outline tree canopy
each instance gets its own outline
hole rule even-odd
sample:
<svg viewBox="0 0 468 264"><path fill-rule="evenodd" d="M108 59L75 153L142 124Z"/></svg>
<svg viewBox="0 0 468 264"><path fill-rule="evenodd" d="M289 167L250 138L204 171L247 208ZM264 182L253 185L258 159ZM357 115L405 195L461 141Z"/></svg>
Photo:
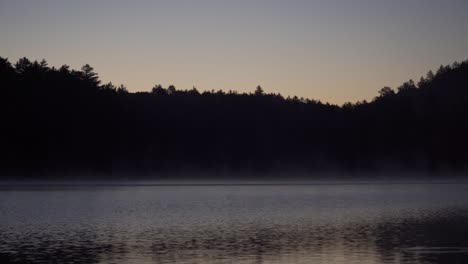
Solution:
<svg viewBox="0 0 468 264"><path fill-rule="evenodd" d="M44 59L40 62L22 58L13 64L4 58L0 58L0 115L2 122L0 160L0 175L51 173L98 172L108 174L138 171L152 173L181 170L246 171L274 171L283 170L326 171L401 170L465 170L468 166L468 79L468 62L455 63L451 66L441 66L435 74L431 71L417 83L411 80L396 89L385 86L371 102L364 101L337 106L315 100L295 97L284 98L281 94L267 93L259 86L251 93L240 93L236 91L199 91L194 87L188 90L179 90L173 85L166 88L157 84L148 92L129 92L126 86L100 82L98 75L90 65L85 65L79 70L70 70L70 66L50 67Z"/></svg>

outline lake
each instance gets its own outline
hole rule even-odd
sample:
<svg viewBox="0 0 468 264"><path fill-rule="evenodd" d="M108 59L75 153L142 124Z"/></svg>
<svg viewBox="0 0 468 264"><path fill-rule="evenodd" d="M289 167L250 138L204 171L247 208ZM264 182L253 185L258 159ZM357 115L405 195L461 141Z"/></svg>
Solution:
<svg viewBox="0 0 468 264"><path fill-rule="evenodd" d="M24 185L0 184L0 263L338 263L355 264L390 263L468 263L468 184L464 182L427 183L419 182L327 182L284 184L158 184L150 183L128 184Z"/></svg>

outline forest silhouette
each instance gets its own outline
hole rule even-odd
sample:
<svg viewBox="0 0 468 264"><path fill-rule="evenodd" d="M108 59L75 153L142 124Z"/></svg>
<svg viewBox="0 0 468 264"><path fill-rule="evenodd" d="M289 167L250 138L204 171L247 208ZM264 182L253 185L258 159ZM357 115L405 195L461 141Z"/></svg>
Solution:
<svg viewBox="0 0 468 264"><path fill-rule="evenodd" d="M177 90L175 86L164 87L157 85L148 92L128 92L125 86L116 86L111 83L102 84L92 66L86 65L80 70L72 70L67 64L59 68L49 67L45 60L38 62L23 58L13 64L4 58L0 58L1 119L2 125L0 141L0 169L2 177L16 175L38 177L55 174L62 175L96 173L107 175L142 173L211 171L216 172L334 171L354 172L369 171L466 171L468 163L468 61L440 67L436 73L430 72L417 83L411 80L394 90L388 87L382 88L373 100L346 104L339 106L308 99L293 97L285 98L279 94L265 93L260 86L251 93L217 91Z"/></svg>

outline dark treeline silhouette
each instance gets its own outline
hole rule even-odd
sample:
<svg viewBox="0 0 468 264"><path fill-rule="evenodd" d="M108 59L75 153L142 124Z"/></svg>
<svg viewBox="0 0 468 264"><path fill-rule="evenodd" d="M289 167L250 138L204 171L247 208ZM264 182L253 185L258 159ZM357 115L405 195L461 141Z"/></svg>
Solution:
<svg viewBox="0 0 468 264"><path fill-rule="evenodd" d="M134 172L149 173L179 171L245 171L266 172L282 170L309 171L376 171L389 170L426 171L465 170L468 166L468 61L441 67L436 73L430 72L417 83L411 80L395 90L385 86L371 102L346 103L342 107L302 98L285 98L278 94L267 94L259 87L252 93L243 93L218 91L178 90L173 86L165 88L157 84L150 92L129 93L124 86L115 87L112 83L102 84L91 66L85 64L79 72L65 65L59 68L49 67L45 61L37 62L23 58L13 65L6 59L0 58L1 165L2 175L46 175L54 173L67 174L88 172L110 174Z"/></svg>

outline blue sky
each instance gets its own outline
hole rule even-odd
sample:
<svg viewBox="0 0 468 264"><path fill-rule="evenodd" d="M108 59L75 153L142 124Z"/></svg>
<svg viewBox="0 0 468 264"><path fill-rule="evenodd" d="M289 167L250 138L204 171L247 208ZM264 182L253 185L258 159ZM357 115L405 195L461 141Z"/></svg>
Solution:
<svg viewBox="0 0 468 264"><path fill-rule="evenodd" d="M46 59L53 67L68 63L75 69L86 63L91 64L105 81L111 81L115 84L123 83L132 91L150 90L154 84L173 85L181 89L188 89L194 86L201 90L226 90L251 91L259 84L268 92L279 92L285 95L296 95L336 103L373 98L382 86L396 87L410 78L417 79L431 69L437 69L440 65L468 59L468 0L437 0L352 0L291 0L287 1L267 0L136 0L132 1L90 0L73 1L57 0L0 0L0 55L14 61L24 56L34 59Z"/></svg>

